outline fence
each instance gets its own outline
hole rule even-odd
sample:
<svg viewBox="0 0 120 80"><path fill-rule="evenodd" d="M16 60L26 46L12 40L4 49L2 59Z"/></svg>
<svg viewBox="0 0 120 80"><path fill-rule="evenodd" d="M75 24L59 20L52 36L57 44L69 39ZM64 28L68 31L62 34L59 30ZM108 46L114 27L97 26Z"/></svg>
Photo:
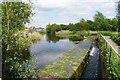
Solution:
<svg viewBox="0 0 120 80"><path fill-rule="evenodd" d="M106 49L106 51L109 57L109 65L111 62L112 65L111 66L113 67L116 74L119 79L120 77L120 63L119 58L120 60L120 55L109 42L105 39L103 35L99 33L99 39L102 43L102 45L104 45Z"/></svg>

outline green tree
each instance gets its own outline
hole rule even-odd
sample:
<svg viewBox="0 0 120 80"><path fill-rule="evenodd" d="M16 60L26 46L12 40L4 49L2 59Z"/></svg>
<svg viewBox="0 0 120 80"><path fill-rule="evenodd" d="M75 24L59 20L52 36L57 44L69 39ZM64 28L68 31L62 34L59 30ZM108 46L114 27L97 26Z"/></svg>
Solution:
<svg viewBox="0 0 120 80"><path fill-rule="evenodd" d="M90 20L85 21L89 24L89 30L94 30L94 22Z"/></svg>
<svg viewBox="0 0 120 80"><path fill-rule="evenodd" d="M113 26L112 29L113 31L117 31L118 26L118 22L116 18L113 18L111 21L111 25Z"/></svg>
<svg viewBox="0 0 120 80"><path fill-rule="evenodd" d="M29 19L33 14L31 9L31 5L27 3L21 2L8 2L4 1L6 2L2 2L2 13L1 11L2 17L2 54L3 52L2 56L2 60L3 66L2 65L3 71L3 79L10 78L30 78L35 77L35 72L33 70L35 69L32 69L35 67L30 66L32 67L30 70L27 65L29 62L28 60L20 58L22 57L20 56L26 56L22 53L24 52L17 52L23 50L23 48L26 45L21 43L22 45L23 46L17 45L16 41L17 42L19 36L16 36L15 38L14 34L19 30L21 30L25 29L24 23L25 24L30 22L30 19Z"/></svg>
<svg viewBox="0 0 120 80"><path fill-rule="evenodd" d="M58 31L62 30L62 27L61 26L56 24L51 24L53 25L48 24L46 29L47 33L55 34L56 31Z"/></svg>
<svg viewBox="0 0 120 80"><path fill-rule="evenodd" d="M46 32L49 33L51 32L51 25L49 23L46 27Z"/></svg>
<svg viewBox="0 0 120 80"><path fill-rule="evenodd" d="M86 22L85 21L85 19L83 17L80 21L80 23Z"/></svg>
<svg viewBox="0 0 120 80"><path fill-rule="evenodd" d="M120 1L118 1L117 6L117 13L118 25L118 30L120 33Z"/></svg>
<svg viewBox="0 0 120 80"><path fill-rule="evenodd" d="M107 29L106 26L105 21L105 17L102 13L97 11L97 12L94 16L94 22L95 30L106 30Z"/></svg>

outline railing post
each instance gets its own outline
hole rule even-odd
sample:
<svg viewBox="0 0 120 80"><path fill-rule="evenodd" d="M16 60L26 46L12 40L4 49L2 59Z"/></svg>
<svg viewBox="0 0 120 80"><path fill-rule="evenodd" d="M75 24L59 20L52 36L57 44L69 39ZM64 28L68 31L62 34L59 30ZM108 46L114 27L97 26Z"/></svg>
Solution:
<svg viewBox="0 0 120 80"><path fill-rule="evenodd" d="M106 49L107 47L107 41L106 43Z"/></svg>
<svg viewBox="0 0 120 80"><path fill-rule="evenodd" d="M110 57L111 59L111 54L112 50L110 46Z"/></svg>
<svg viewBox="0 0 120 80"><path fill-rule="evenodd" d="M111 50L112 52L111 47L110 45L110 52L109 59L110 57L109 62L110 65L111 54Z"/></svg>

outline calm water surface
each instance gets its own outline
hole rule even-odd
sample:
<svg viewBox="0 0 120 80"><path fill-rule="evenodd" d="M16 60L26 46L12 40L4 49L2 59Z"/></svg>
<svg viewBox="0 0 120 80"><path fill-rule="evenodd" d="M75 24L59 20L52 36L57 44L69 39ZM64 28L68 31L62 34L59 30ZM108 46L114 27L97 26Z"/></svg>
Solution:
<svg viewBox="0 0 120 80"><path fill-rule="evenodd" d="M39 43L33 44L29 47L29 51L31 55L34 55L33 59L35 59L36 57L37 62L37 66L36 70L39 70L37 69L42 68L47 64L59 57L63 55L64 53L65 52L66 52L75 46L76 44L72 42L72 40L68 38L61 38L54 35L48 35L44 34L46 35L42 35L42 37L41 41L37 42Z"/></svg>

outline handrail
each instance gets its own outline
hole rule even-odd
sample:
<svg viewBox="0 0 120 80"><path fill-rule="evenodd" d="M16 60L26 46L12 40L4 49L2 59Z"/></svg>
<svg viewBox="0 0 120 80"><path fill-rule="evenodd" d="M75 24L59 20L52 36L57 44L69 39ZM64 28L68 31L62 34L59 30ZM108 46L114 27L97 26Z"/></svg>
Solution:
<svg viewBox="0 0 120 80"><path fill-rule="evenodd" d="M110 46L115 52L120 58L120 55L114 48L103 36L103 35L99 33L104 39Z"/></svg>
<svg viewBox="0 0 120 80"><path fill-rule="evenodd" d="M110 48L111 51L111 48L115 51L115 52L120 58L120 55L109 42L104 38L102 34L99 33L100 36L109 44ZM110 56L108 51L107 50L108 55L113 67L114 67L114 69L118 77L119 80L120 77L112 61L111 57L111 53L110 51Z"/></svg>

